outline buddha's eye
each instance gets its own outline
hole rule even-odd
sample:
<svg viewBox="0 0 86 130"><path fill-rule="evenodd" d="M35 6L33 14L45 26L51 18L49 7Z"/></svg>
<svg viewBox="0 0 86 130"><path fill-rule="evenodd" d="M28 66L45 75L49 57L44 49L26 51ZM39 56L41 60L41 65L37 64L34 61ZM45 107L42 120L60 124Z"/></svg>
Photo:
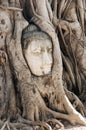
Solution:
<svg viewBox="0 0 86 130"><path fill-rule="evenodd" d="M36 49L32 51L34 55L35 54L41 54L41 50L40 49Z"/></svg>
<svg viewBox="0 0 86 130"><path fill-rule="evenodd" d="M52 53L52 48L48 48L48 53Z"/></svg>

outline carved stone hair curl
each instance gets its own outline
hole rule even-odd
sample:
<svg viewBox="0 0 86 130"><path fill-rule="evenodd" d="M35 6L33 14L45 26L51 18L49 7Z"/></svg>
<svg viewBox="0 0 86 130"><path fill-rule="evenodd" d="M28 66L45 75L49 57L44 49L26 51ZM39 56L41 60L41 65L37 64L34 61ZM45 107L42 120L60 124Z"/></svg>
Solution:
<svg viewBox="0 0 86 130"><path fill-rule="evenodd" d="M21 45L22 43L22 48L25 49L27 48L28 44L29 43L33 40L37 40L35 39L40 40L48 39L51 40L49 36L49 35L42 31L35 25L31 24L32 25L28 25L22 32L22 37L21 42L22 40Z"/></svg>

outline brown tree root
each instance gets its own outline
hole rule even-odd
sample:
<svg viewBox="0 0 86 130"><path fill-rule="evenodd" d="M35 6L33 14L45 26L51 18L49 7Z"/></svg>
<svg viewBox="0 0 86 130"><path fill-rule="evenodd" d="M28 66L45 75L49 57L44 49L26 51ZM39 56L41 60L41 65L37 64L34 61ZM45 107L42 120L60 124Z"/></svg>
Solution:
<svg viewBox="0 0 86 130"><path fill-rule="evenodd" d="M53 129L49 126L51 125L48 125L48 123L40 121L31 121L24 119L20 116L19 115L18 122L32 126L38 126L46 128L47 130L51 130Z"/></svg>
<svg viewBox="0 0 86 130"><path fill-rule="evenodd" d="M29 124L33 126L40 126L42 128L46 128L48 130L52 130L52 126L53 127L56 129L63 129L64 127L62 123L56 119L50 119L45 122L41 121L43 122L39 121L29 121L24 119L20 122L27 124L28 125Z"/></svg>
<svg viewBox="0 0 86 130"><path fill-rule="evenodd" d="M58 129L59 129L63 130L64 128L64 126L59 120L55 119L51 119L47 120L47 124L48 123L52 125L55 124L55 128Z"/></svg>
<svg viewBox="0 0 86 130"><path fill-rule="evenodd" d="M8 119L6 122L2 122L1 120L0 125L0 130L5 130L5 128L8 130L12 130L10 129L15 130L23 128L22 129L24 128L28 130L29 128L30 127L35 128L33 127L40 126L41 129L52 130L52 126L54 130L55 129L59 129L63 130L64 128L63 124L58 121L59 120L54 119L50 119L45 122L39 121L31 121L24 119L20 116L18 116L18 121L15 123L8 122L10 121Z"/></svg>
<svg viewBox="0 0 86 130"><path fill-rule="evenodd" d="M52 114L54 117L55 118L63 119L68 121L73 125L78 124L86 126L86 119L79 113L73 108L75 111L72 111L74 112L69 114L65 114L58 112L56 112L46 107L45 110L46 112Z"/></svg>
<svg viewBox="0 0 86 130"><path fill-rule="evenodd" d="M0 120L0 130L6 130L4 129L8 130L12 130L10 129L15 130L23 128L21 129L23 130L25 128L27 130L28 130L30 126L33 130L34 128L35 127L40 126L38 127L42 129L46 130L44 129L49 130L50 130L54 129L52 130L56 129L55 130L59 129L63 130L64 128L63 124L59 121L56 119L48 119L48 120L44 122L45 121L32 121L22 118L18 113L17 118L17 119L16 123L12 122L12 124L8 118L8 120L4 122Z"/></svg>
<svg viewBox="0 0 86 130"><path fill-rule="evenodd" d="M34 126L37 127L35 126L39 126L44 129L48 130L52 130L52 126L53 127L54 127L53 129L62 129L60 130L64 129L64 127L58 120L54 119L50 119L45 122L39 121L31 121L24 119L20 116L18 114L18 118L17 123L10 123L8 119L5 123L4 121L4 123L0 122L1 129L0 130L5 130L6 127L7 129L8 130L12 130L10 129L16 130L20 128L22 128L23 130L24 127L28 129L28 127L30 127L34 128ZM45 109L45 113L46 112L53 115L55 119L56 118L60 118L65 120L65 119L71 123L71 124L75 125L77 123L83 125L85 125L86 127L86 120L78 113L68 114L70 115L59 113L60 112L56 112L46 107ZM50 125L51 123L51 127Z"/></svg>
<svg viewBox="0 0 86 130"><path fill-rule="evenodd" d="M6 122L5 121L0 130L3 130L7 127L8 130L10 130L8 123L8 119Z"/></svg>
<svg viewBox="0 0 86 130"><path fill-rule="evenodd" d="M47 130L52 130L51 126L49 125L47 124L49 123L44 122L42 122L38 121L40 122L36 121L32 121L26 120L22 118L21 117L21 121L17 123L12 123L7 120L7 121L2 123L2 126L0 130L5 130L6 127L7 129L8 130L12 130L10 129L15 130L23 128L22 129L24 128L29 129L29 126L35 127L33 126L39 126L45 128Z"/></svg>
<svg viewBox="0 0 86 130"><path fill-rule="evenodd" d="M3 9L8 10L6 9L10 10L21 11L23 10L23 9L15 7L8 7L0 5L0 8Z"/></svg>
<svg viewBox="0 0 86 130"><path fill-rule="evenodd" d="M84 106L78 97L72 92L68 90L64 87L65 92L68 98L72 104L74 108L78 111L84 116L86 116L86 111Z"/></svg>

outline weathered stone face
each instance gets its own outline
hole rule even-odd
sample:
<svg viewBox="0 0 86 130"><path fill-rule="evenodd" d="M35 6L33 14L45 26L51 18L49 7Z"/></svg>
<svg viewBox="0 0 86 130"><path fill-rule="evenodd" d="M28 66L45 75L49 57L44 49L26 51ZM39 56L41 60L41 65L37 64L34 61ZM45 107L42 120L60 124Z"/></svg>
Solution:
<svg viewBox="0 0 86 130"><path fill-rule="evenodd" d="M25 56L28 64L32 73L37 76L40 76L48 74L51 72L52 62L53 62L52 57L52 44L50 40L46 39L42 40L39 39L35 40L35 39L31 41L28 46L25 52Z"/></svg>

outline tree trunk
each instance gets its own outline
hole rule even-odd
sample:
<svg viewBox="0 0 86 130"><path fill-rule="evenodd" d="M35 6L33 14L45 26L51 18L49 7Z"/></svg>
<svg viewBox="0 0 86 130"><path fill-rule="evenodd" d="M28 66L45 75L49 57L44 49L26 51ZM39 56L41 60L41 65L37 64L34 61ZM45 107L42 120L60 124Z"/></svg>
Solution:
<svg viewBox="0 0 86 130"><path fill-rule="evenodd" d="M84 13L85 11L78 8L74 2L74 1L68 3L63 0L61 2L57 2L57 0L52 1L44 0L40 4L40 0L36 1L36 0L1 0L0 3L0 120L1 118L0 125L0 129L17 129L22 128L22 130L27 129L33 130L34 129L49 129L47 130L63 128L64 120L68 120L71 124L75 124L86 125L86 121L84 117L86 113L85 107L86 103L85 99L86 95L85 91L86 80L85 82L86 76L86 62L85 58L86 54L86 48L84 42L85 38L85 34L82 32L85 30L86 22ZM47 75L40 76L36 76L32 73L27 61L26 57L26 53L28 46L28 41L36 40L40 39L40 41L47 39L52 42L53 50L52 56L53 58L53 63L51 73ZM83 4L82 0L81 1L77 0L77 5L82 8ZM62 120L63 124L62 123L57 120L58 118ZM77 10L79 18L76 15L76 10ZM72 17L74 21L70 22ZM5 122L3 121L8 120Z"/></svg>

